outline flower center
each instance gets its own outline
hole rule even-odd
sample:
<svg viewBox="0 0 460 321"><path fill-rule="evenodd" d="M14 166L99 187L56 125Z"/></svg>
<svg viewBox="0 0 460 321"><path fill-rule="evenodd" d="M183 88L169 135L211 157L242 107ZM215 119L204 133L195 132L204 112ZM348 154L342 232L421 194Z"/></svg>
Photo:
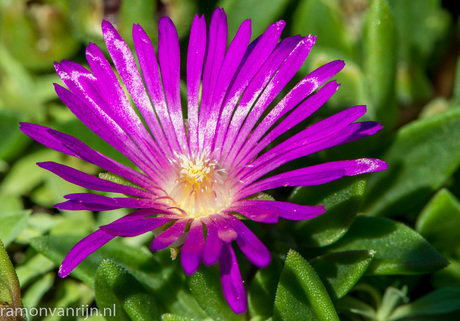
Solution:
<svg viewBox="0 0 460 321"><path fill-rule="evenodd" d="M209 151L204 151L193 155L175 154L176 158L173 162L176 168L176 177L169 189L169 196L174 201L175 205L182 213L194 218L204 217L212 214L220 212L231 204L231 195L230 191L224 188L228 173L220 167L217 161L211 157Z"/></svg>

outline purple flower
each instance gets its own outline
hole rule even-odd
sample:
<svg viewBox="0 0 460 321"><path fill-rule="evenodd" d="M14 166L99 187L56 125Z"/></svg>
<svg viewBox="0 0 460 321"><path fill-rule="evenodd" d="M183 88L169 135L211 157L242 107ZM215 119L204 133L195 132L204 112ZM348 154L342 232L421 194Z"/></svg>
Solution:
<svg viewBox="0 0 460 321"><path fill-rule="evenodd" d="M169 247L180 248L180 259L186 274L190 275L197 271L202 261L207 267L219 262L223 293L234 313L244 313L247 308L247 298L232 244L234 240L252 264L263 269L271 262L270 252L240 219L241 215L256 222L275 223L280 218L303 221L324 213L324 206L307 206L261 199L262 191L282 186L306 186L323 184L342 177L383 170L387 167L383 161L372 159L336 161L269 176L270 172L288 162L324 149L357 140L376 133L383 127L376 122L354 122L367 112L365 106L352 107L312 125L268 150L268 146L278 137L304 120L322 106L340 86L334 81L327 82L344 67L343 61L333 61L310 73L273 107L269 106L302 65L315 41L315 36L295 36L279 41L285 23L280 21L272 25L251 44L250 20L244 21L228 48L226 15L221 8L213 13L208 32L204 17L196 16L191 29L187 57L187 112L184 116L180 98L180 55L178 35L169 17L159 21L158 57L145 31L138 25L133 26L133 38L140 71L128 46L109 22L102 22L104 39L119 76L143 119L138 116L110 64L96 45L89 44L86 55L91 71L71 61L56 63L55 68L68 90L56 84L55 89L61 99L82 122L136 165L140 172L111 159L92 149L76 138L49 128L29 123L21 123L21 131L48 147L96 165L110 173L96 177L54 162L46 162L37 164L74 184L97 191L121 193L131 196L110 197L88 193L65 195L66 201L55 206L60 209L104 211L122 208L136 209L131 214L102 227L82 240L68 253L59 270L59 275L64 278L87 256L117 236L130 237L153 231L157 234L150 247L155 251ZM122 177L118 181L106 177Z"/></svg>

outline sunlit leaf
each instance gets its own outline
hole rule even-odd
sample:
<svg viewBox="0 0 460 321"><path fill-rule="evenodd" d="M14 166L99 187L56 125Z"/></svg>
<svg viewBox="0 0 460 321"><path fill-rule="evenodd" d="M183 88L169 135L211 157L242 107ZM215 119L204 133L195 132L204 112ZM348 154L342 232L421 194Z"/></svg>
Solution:
<svg viewBox="0 0 460 321"><path fill-rule="evenodd" d="M273 319L274 321L281 320L339 320L336 311L324 285L319 277L311 266L301 255L290 249L281 276L276 295Z"/></svg>

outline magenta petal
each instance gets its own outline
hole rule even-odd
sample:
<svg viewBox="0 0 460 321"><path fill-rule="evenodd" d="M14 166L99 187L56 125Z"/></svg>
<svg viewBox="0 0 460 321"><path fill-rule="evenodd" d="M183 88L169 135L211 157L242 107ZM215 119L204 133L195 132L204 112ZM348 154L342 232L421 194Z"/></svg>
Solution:
<svg viewBox="0 0 460 321"><path fill-rule="evenodd" d="M252 203L252 201L243 200L232 204L232 205L224 210L228 213L232 212L236 212L243 215L251 220L258 222L269 223L274 223L278 222L279 215L278 211L269 205L271 202L267 200L267 206L253 206L259 203Z"/></svg>
<svg viewBox="0 0 460 321"><path fill-rule="evenodd" d="M356 159L358 160L339 161L326 163L308 167L280 174L264 179L243 188L241 192L238 194L238 198L243 198L261 191L282 186L308 186L322 184L326 183L344 176L352 176L367 173L379 171L387 169L387 164L383 161L376 159Z"/></svg>
<svg viewBox="0 0 460 321"><path fill-rule="evenodd" d="M241 276L237 260L232 246L228 243L224 243L222 249L220 257L220 277L224 296L233 311L238 314L245 313L247 310L247 296Z"/></svg>
<svg viewBox="0 0 460 321"><path fill-rule="evenodd" d="M96 211L99 210L106 210L104 209L98 209L101 208L113 209L122 208L155 208L156 203L152 199L128 198L118 198L108 197L100 195L88 193L77 193L65 195L65 198L70 201L62 203L56 205L55 207L60 209L71 210L77 210L78 208L71 207L80 205L86 208L80 208L82 209L99 208L97 209L91 209ZM68 204L73 204L72 206Z"/></svg>
<svg viewBox="0 0 460 321"><path fill-rule="evenodd" d="M213 215L209 217L214 223L216 225L218 236L223 242L230 242L236 239L237 238L237 234L236 232L222 216L222 215L218 214L217 215Z"/></svg>
<svg viewBox="0 0 460 321"><path fill-rule="evenodd" d="M249 46L245 57L241 63L239 70L235 76L235 80L229 90L224 101L222 110L219 115L220 106L213 106L209 113L209 117L204 132L204 142L211 146L216 136L216 130L222 130L226 129L233 113L236 105L243 92L268 58L277 44L285 24L283 20L269 26L263 35L253 42L253 46ZM202 142L200 136L200 147Z"/></svg>
<svg viewBox="0 0 460 321"><path fill-rule="evenodd" d="M272 210L276 211L280 217L290 220L305 220L313 218L318 216L324 213L325 209L323 205L315 206L301 205L285 202L274 201L256 200L242 200L233 204L234 208L242 207L246 207L250 208L255 212L258 210L262 212Z"/></svg>
<svg viewBox="0 0 460 321"><path fill-rule="evenodd" d="M156 142L158 142L162 150L167 154L171 155L171 151L165 139L164 134L160 126L145 88L144 84L137 67L136 63L129 47L116 30L108 21L103 21L102 26L104 38L108 49L114 63L129 93L145 120L152 132Z"/></svg>
<svg viewBox="0 0 460 321"><path fill-rule="evenodd" d="M179 144L171 120L163 90L163 86L157 61L156 55L149 37L140 25L133 25L133 39L138 59L143 75L146 86L162 128L172 150L179 150Z"/></svg>
<svg viewBox="0 0 460 321"><path fill-rule="evenodd" d="M232 120L227 135L223 153L226 154L226 151L231 148L232 152L226 157L232 162L238 152L245 141L264 112L296 73L307 57L316 39L315 35L303 38L299 37L300 39L294 42L295 46L291 49L288 45L288 56L283 58L281 62L275 61L272 65L269 61L262 68L253 80L245 93L250 92L252 83L255 82L257 87L257 78L270 77L273 72L273 78L269 81L267 85L263 85L263 90L259 97L258 93L253 99L258 98L249 113L249 109L243 113L246 118L243 126L242 121L242 116L237 122L235 115ZM277 46L282 47L280 45L291 38L287 38ZM233 135L238 135L235 140ZM308 115L302 115L304 119ZM265 70L266 65L269 70ZM244 94L241 100L245 98Z"/></svg>
<svg viewBox="0 0 460 321"><path fill-rule="evenodd" d="M184 268L184 272L188 275L195 273L198 269L200 264L201 255L204 247L204 243L203 226L201 220L194 220L191 225L187 238L184 244L181 249L180 256L181 262Z"/></svg>
<svg viewBox="0 0 460 321"><path fill-rule="evenodd" d="M176 221L173 225L163 232L154 238L153 242L152 242L150 247L152 251L156 251L161 250L171 245L175 241L182 235L187 224L190 220L190 218L186 218L184 219L180 219Z"/></svg>
<svg viewBox="0 0 460 321"><path fill-rule="evenodd" d="M96 110L91 109L75 95L59 85L55 85L56 92L59 97L84 124L100 137L102 138L127 157L145 172L153 179L157 179L162 177L156 173L162 174L164 171L160 172L158 169L158 165L154 165L148 157L146 157L140 149L112 119L100 109ZM168 166L164 166L167 170ZM153 170L157 167L157 171Z"/></svg>
<svg viewBox="0 0 460 321"><path fill-rule="evenodd" d="M234 228L238 235L236 241L238 245L242 251L252 263L258 267L263 268L269 265L271 261L271 257L270 253L266 247L255 235L249 228L238 219L231 215L227 215L225 218L228 223Z"/></svg>
<svg viewBox="0 0 460 321"><path fill-rule="evenodd" d="M63 153L73 156L78 157L73 151L69 149L58 139L49 134L48 130L51 130L47 127L43 126L29 123L21 122L20 125L20 130L27 135L38 142L50 148Z"/></svg>
<svg viewBox="0 0 460 321"><path fill-rule="evenodd" d="M127 233L133 230L132 223L140 220L145 217L158 214L158 212L149 208L148 210L139 210L123 217L108 225L104 226L100 229L89 235L77 243L66 256L59 270L59 277L65 277L82 261L89 255L115 237L116 236L106 232L104 229L110 230L110 226L115 226L120 225L122 228L121 235L125 229ZM166 222L168 218L159 218L157 222L163 221ZM115 230L119 232L119 229Z"/></svg>
<svg viewBox="0 0 460 321"><path fill-rule="evenodd" d="M285 178L282 176L276 178L279 178L275 180L271 178L273 177L259 181L248 186L244 186L241 191L237 193L237 199L242 199L257 193L263 191L273 188L284 186L308 186L321 185L343 177L345 174L345 170L332 170L321 172L307 173L301 176Z"/></svg>
<svg viewBox="0 0 460 321"><path fill-rule="evenodd" d="M83 160L94 164L108 171L121 176L145 188L149 188L152 182L149 181L147 177L138 172L95 151L77 139L69 135L50 129L46 127L27 123L21 123L21 130L26 134L40 143L48 147Z"/></svg>
<svg viewBox="0 0 460 321"><path fill-rule="evenodd" d="M257 151L254 155L248 155L248 152L250 152L256 144L279 119L301 102L318 88L340 71L345 65L343 61L333 61L315 70L308 75L293 88L268 114L260 123L252 133L241 149L241 151L234 161L237 165L244 156L244 161L241 163L245 163L257 155L261 151ZM300 120L304 120L312 112L307 112Z"/></svg>
<svg viewBox="0 0 460 321"><path fill-rule="evenodd" d="M199 100L201 84L201 79L206 48L206 24L204 16L200 17L196 15L193 22L190 33L189 43L187 57L187 89L188 121L189 141L192 152L198 151L198 122Z"/></svg>
<svg viewBox="0 0 460 321"><path fill-rule="evenodd" d="M337 90L339 86L334 80L325 85L316 93L310 96L285 118L285 119L258 142L250 145L246 141L246 145L244 149L240 150L239 155L235 155L234 158L229 159L233 162L232 167L239 163L243 163L257 156L260 152L281 135L301 122L321 107Z"/></svg>
<svg viewBox="0 0 460 321"><path fill-rule="evenodd" d="M214 264L218 261L222 247L222 240L218 237L217 228L215 224L211 219L207 219L205 222L207 229L206 242L205 240L204 249L202 253L202 258L203 262L206 266L210 266Z"/></svg>
<svg viewBox="0 0 460 321"><path fill-rule="evenodd" d="M180 52L178 35L173 23L169 17L162 17L159 22L158 29L158 54L160 67L163 83L166 100L174 129L176 133L180 148L186 150L188 145L185 132L180 96Z"/></svg>
<svg viewBox="0 0 460 321"><path fill-rule="evenodd" d="M164 211L159 209L141 209L130 214L122 218L111 223L106 225L100 226L100 229L110 234L115 236L130 237L136 236L150 232L168 222L177 219L173 216L167 216L157 217L153 215L164 214Z"/></svg>
<svg viewBox="0 0 460 321"><path fill-rule="evenodd" d="M59 276L63 278L70 274L75 267L89 255L114 238L115 236L109 234L101 230L98 230L84 238L77 243L70 251L66 256L60 267L58 272Z"/></svg>
<svg viewBox="0 0 460 321"><path fill-rule="evenodd" d="M227 45L227 22L225 13L222 8L217 8L212 15L208 35L208 40L206 44L206 54L205 58L202 82L202 95L199 119L199 124L201 128L203 124L205 124L210 113L209 112L212 105L210 103L217 84L217 78L223 62ZM200 131L201 134L202 129Z"/></svg>
<svg viewBox="0 0 460 321"><path fill-rule="evenodd" d="M146 191L133 187L119 184L96 177L64 165L53 162L44 162L40 163L37 163L37 165L52 172L62 178L76 185L95 190L107 192L119 193L146 198L150 198L154 195Z"/></svg>

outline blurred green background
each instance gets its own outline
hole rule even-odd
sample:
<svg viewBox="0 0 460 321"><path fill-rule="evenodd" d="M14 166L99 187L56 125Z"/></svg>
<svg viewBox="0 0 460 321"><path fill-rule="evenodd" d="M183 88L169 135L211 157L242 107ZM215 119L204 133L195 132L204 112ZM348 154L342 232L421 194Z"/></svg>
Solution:
<svg viewBox="0 0 460 321"><path fill-rule="evenodd" d="M35 163L42 161L58 161L97 175L98 168L50 150L34 142L19 131L19 122L24 121L44 125L75 135L96 149L122 161L121 157L82 125L57 98L52 83L61 83L53 69L53 62L68 59L85 65L84 50L89 41L104 48L100 26L102 18L111 21L131 47L131 28L133 23L140 23L155 43L157 22L161 16L169 16L176 25L180 39L183 61L181 69L184 75L188 32L195 13L205 14L208 22L215 7L224 7L228 17L230 40L243 20L252 19L253 39L279 18L288 22L282 36L316 34L318 38L314 48L292 84L301 79L310 71L332 60L339 59L346 61L346 68L336 77L342 87L312 121L322 118L354 105L367 104L366 120L380 121L386 128L371 139L319 153L306 161L311 163L357 157L379 157L389 162L389 171L368 177L366 192L354 210L353 219L358 209L367 216L389 217L416 230L452 263L448 268L425 277L387 281L382 279L370 282L379 292L395 284L405 289L395 295L398 299L393 308L446 286L460 288L460 90L458 59L460 27L456 1L420 0L178 0L29 0L0 0L0 236L16 269L21 286L24 306L78 306L84 304L94 305L94 292L90 286L73 278L62 280L57 277L56 269L61 258L43 250L42 244L32 238L48 235L59 238L70 244L78 239L67 240L69 235L87 235L99 225L108 223L128 212L123 210L106 213L56 211L53 207L65 194L85 191L37 167ZM283 225L275 235L259 231L280 257L299 240L278 235L291 235L293 226ZM273 191L274 195L301 203L322 201L326 192L305 189ZM439 310L443 320L456 319L460 307L459 292L446 297L457 298ZM120 241L129 246L141 249L151 235ZM165 266L165 272L172 268L166 253L158 258ZM325 246L332 244L317 238L314 245ZM382 312L379 320L400 320L389 316ZM362 314L359 318L373 320ZM59 320L48 316L45 320Z"/></svg>

